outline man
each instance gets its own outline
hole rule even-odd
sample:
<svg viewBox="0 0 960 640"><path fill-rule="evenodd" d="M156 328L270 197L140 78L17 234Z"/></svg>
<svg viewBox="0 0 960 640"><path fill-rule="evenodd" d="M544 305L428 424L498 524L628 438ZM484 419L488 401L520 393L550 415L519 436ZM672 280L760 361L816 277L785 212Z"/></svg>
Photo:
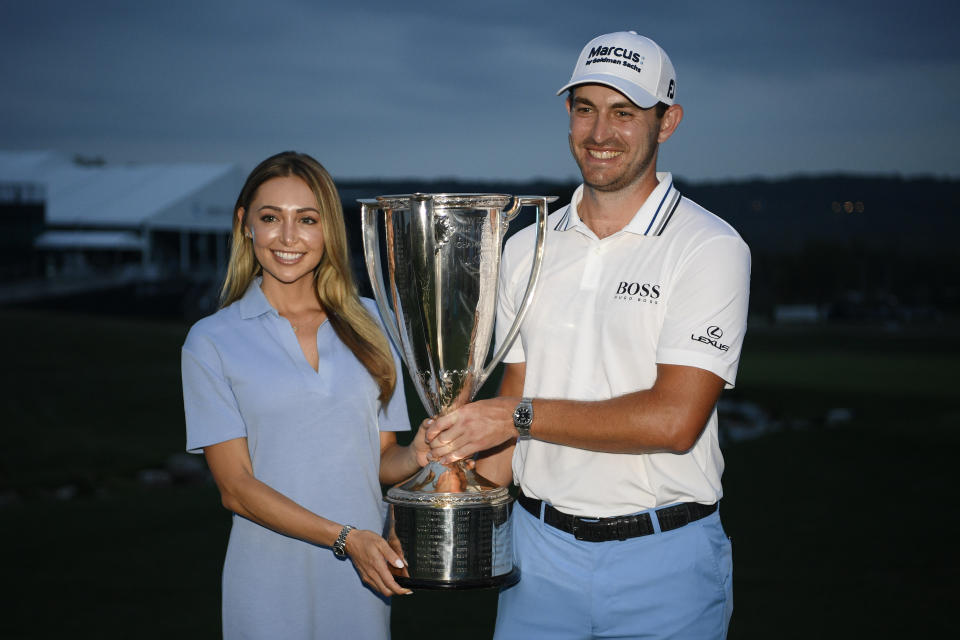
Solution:
<svg viewBox="0 0 960 640"><path fill-rule="evenodd" d="M670 59L656 43L631 31L598 36L583 49L566 90L570 121L569 146L584 178L568 206L552 214L540 284L519 338L508 354L499 397L470 404L432 422L426 434L434 455L446 463L484 451L477 465L481 473L506 484L512 477L522 490L513 511L515 558L523 577L500 595L496 638L587 638L592 637L725 638L732 607L731 548L718 516L723 460L718 444L716 402L724 387L733 387L746 323L750 263L749 248L729 225L676 192L670 173L656 173L657 149L676 131L684 112L675 101L676 79ZM498 334L510 326L521 302L532 259L532 227L520 231L504 248L499 297Z"/></svg>

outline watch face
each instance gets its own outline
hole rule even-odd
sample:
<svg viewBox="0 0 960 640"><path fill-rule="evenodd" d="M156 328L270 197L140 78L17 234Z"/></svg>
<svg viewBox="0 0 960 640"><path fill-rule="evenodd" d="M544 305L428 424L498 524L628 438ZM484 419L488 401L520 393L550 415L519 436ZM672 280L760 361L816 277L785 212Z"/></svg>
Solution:
<svg viewBox="0 0 960 640"><path fill-rule="evenodd" d="M532 421L532 412L528 406L521 406L516 409L514 416L514 420L517 426L529 426Z"/></svg>

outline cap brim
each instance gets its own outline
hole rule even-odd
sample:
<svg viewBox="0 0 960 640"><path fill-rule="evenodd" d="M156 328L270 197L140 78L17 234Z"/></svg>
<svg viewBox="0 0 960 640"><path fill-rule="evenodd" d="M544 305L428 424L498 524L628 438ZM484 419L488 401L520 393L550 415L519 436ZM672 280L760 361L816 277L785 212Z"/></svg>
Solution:
<svg viewBox="0 0 960 640"><path fill-rule="evenodd" d="M616 90L624 95L638 107L646 109L654 106L661 100L633 83L628 82L619 77L607 74L593 74L581 76L561 88L556 95L560 95L572 87L585 84L600 84Z"/></svg>

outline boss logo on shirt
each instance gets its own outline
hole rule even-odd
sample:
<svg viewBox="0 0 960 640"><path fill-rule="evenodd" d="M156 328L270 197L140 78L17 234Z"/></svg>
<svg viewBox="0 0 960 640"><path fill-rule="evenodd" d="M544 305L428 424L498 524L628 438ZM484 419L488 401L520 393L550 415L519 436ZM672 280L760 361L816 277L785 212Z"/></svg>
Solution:
<svg viewBox="0 0 960 640"><path fill-rule="evenodd" d="M729 351L729 345L722 344L718 341L723 337L723 332L721 328L717 326L709 326L706 331L706 335L695 336L692 333L691 340L710 345L722 351Z"/></svg>
<svg viewBox="0 0 960 640"><path fill-rule="evenodd" d="M616 288L614 299L658 304L661 293L661 285L657 284L620 281Z"/></svg>

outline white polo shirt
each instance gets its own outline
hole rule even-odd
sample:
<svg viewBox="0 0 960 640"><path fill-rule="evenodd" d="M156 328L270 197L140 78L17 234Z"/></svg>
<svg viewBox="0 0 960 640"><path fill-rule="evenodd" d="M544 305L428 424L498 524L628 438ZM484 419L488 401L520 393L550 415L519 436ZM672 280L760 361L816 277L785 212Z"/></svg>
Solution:
<svg viewBox="0 0 960 640"><path fill-rule="evenodd" d="M733 388L747 319L750 265L750 251L732 226L676 192L670 173L657 173L659 184L625 229L601 240L581 221L577 211L584 186L577 188L571 204L550 215L541 277L535 297L518 338L503 361L526 362L525 397L600 401L654 386L657 363L692 366L711 371ZM514 479L528 496L542 499L569 514L601 517L623 515L682 501L713 503L722 496L720 477L723 469L715 409L695 446L688 453L622 454L596 452L534 440L518 442L513 459ZM498 300L497 340L505 336L522 301L535 247L535 229L532 225L510 237L503 252Z"/></svg>

